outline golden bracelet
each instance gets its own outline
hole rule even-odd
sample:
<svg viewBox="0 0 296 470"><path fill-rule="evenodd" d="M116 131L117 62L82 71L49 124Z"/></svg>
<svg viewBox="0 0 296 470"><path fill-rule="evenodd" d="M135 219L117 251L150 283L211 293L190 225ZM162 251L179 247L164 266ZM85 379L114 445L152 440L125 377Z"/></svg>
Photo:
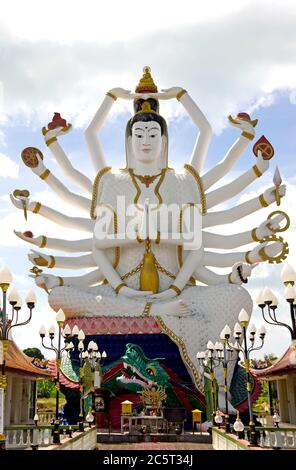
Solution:
<svg viewBox="0 0 296 470"><path fill-rule="evenodd" d="M176 295L180 295L182 291L180 291L182 290L175 285L173 284L171 285L170 285L169 289L175 290L174 291L178 294Z"/></svg>
<svg viewBox="0 0 296 470"><path fill-rule="evenodd" d="M228 274L228 282L231 284L233 284L233 280L232 282L231 277L232 272Z"/></svg>
<svg viewBox="0 0 296 470"><path fill-rule="evenodd" d="M51 255L50 256L50 261L48 265L48 269L49 267L50 269L54 267L55 265L55 257Z"/></svg>
<svg viewBox="0 0 296 470"><path fill-rule="evenodd" d="M38 201L35 205L34 209L31 211L36 214L40 211L41 207L41 203L39 202Z"/></svg>
<svg viewBox="0 0 296 470"><path fill-rule="evenodd" d="M253 140L255 136L255 135L252 134L245 131L243 131L241 135L249 140Z"/></svg>
<svg viewBox="0 0 296 470"><path fill-rule="evenodd" d="M269 205L269 204L265 199L263 194L260 194L259 198L260 204L261 202L262 207L268 207Z"/></svg>
<svg viewBox="0 0 296 470"><path fill-rule="evenodd" d="M252 251L247 251L245 254L245 259L246 263L251 264L255 264L250 260L249 256L251 252Z"/></svg>
<svg viewBox="0 0 296 470"><path fill-rule="evenodd" d="M114 288L116 294L118 294L121 288L125 286L125 284L123 283L121 283Z"/></svg>
<svg viewBox="0 0 296 470"><path fill-rule="evenodd" d="M46 236L42 236L42 240L40 246L38 247L43 248L46 246L47 242L47 238Z"/></svg>
<svg viewBox="0 0 296 470"><path fill-rule="evenodd" d="M252 229L251 234L253 241L259 242L262 241L258 238L256 233L257 227L256 227Z"/></svg>
<svg viewBox="0 0 296 470"><path fill-rule="evenodd" d="M111 92L107 92L106 95L110 97L115 101L117 100L117 97L113 94Z"/></svg>
<svg viewBox="0 0 296 470"><path fill-rule="evenodd" d="M50 172L49 168L48 170L47 168L44 172L39 175L40 178L44 180L49 176Z"/></svg>
<svg viewBox="0 0 296 470"><path fill-rule="evenodd" d="M59 282L59 286L64 286L64 279L62 277L58 276Z"/></svg>
<svg viewBox="0 0 296 470"><path fill-rule="evenodd" d="M261 172L257 166L258 165L254 165L252 168L254 172L257 177L261 177L263 173Z"/></svg>
<svg viewBox="0 0 296 470"><path fill-rule="evenodd" d="M57 138L55 137L53 137L49 139L45 142L47 146L50 146L53 142L57 141Z"/></svg>
<svg viewBox="0 0 296 470"><path fill-rule="evenodd" d="M136 232L136 240L140 243L142 243L144 240L139 237L139 234L137 230Z"/></svg>
<svg viewBox="0 0 296 470"><path fill-rule="evenodd" d="M184 89L181 90L181 91L177 93L176 98L178 101L179 101L182 96L186 93L188 92Z"/></svg>

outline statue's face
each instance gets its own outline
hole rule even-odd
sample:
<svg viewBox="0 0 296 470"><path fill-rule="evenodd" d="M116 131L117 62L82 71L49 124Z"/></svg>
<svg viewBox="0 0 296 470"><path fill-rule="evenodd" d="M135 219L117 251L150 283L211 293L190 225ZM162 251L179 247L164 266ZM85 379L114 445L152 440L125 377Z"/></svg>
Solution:
<svg viewBox="0 0 296 470"><path fill-rule="evenodd" d="M153 121L147 122L138 121L134 124L132 128L132 147L136 160L142 163L151 163L156 162L159 158L161 154L162 148L162 141L161 128L158 122Z"/></svg>

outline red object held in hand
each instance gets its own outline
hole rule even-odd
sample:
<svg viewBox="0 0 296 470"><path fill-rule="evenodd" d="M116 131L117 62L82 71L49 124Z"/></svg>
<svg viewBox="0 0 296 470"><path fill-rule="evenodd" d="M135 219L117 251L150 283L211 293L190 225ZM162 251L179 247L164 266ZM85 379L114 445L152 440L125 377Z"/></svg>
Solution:
<svg viewBox="0 0 296 470"><path fill-rule="evenodd" d="M254 145L253 148L253 152L256 157L258 157L258 151L261 151L264 160L270 160L274 155L274 149L272 145L263 134L259 139Z"/></svg>
<svg viewBox="0 0 296 470"><path fill-rule="evenodd" d="M58 127L65 127L67 124L65 119L61 117L60 113L55 112L52 120L49 124L48 122L48 129L51 130L52 130Z"/></svg>
<svg viewBox="0 0 296 470"><path fill-rule="evenodd" d="M22 234L25 236L29 238L33 238L33 233L30 231L26 231Z"/></svg>

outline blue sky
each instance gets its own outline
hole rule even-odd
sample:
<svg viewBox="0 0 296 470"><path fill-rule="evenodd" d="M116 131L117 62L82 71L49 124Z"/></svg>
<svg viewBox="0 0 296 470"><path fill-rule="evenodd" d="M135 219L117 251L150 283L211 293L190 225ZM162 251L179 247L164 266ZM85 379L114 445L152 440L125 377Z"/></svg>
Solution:
<svg viewBox="0 0 296 470"><path fill-rule="evenodd" d="M115 86L133 89L141 75L142 67L149 64L159 89L177 85L185 87L210 120L215 132L204 167L209 169L222 158L238 136L239 131L228 125L226 115L245 110L260 120L256 129L258 138L263 134L271 141L275 149L275 157L271 160L269 172L246 189L246 197L253 197L271 184L275 165L279 166L283 179L288 185L287 197L282 206L291 216L292 226L285 238L290 242L289 262L296 267L295 237L296 183L295 166L296 104L295 25L296 9L292 1L264 2L242 1L238 7L237 2L200 2L185 0L181 11L179 2L169 2L169 13L164 6L158 6L159 15L154 24L140 27L133 0L122 2L98 5L90 0L86 1L83 11L74 5L70 22L65 6L59 3L59 16L40 27L43 13L36 10L36 2L29 0L23 13L28 19L27 29L17 20L12 29L13 1L5 8L0 21L0 171L0 211L1 217L0 250L0 265L7 264L14 275L14 284L23 296L34 283L27 275L31 265L26 255L31 247L15 237L11 230L32 230L35 235L44 234L58 236L58 226L30 213L26 223L22 214L11 206L7 196L14 188L29 189L33 198L53 207L59 203L42 181L23 165L19 154L24 147L34 146L42 150L46 164L58 177L63 177L43 141L41 128L51 120L54 111L58 111L73 124L73 131L61 140L62 145L74 166L94 178L86 147L83 132L107 90ZM169 151L170 165L180 170L189 159L197 131L176 100L164 103L162 112L169 122ZM131 111L131 104L117 100L100 134L107 161L114 167L121 167L124 162L124 128ZM54 315L46 301L46 294L35 287L38 297L38 305L32 323L15 333L15 339L21 347L40 346L38 331L41 322L49 326L54 320ZM281 266L266 265L257 268L249 285L250 293L255 296L259 288L269 284L281 298L283 292L279 275ZM265 352L283 353L289 342L289 336L279 327L269 330ZM228 182L251 167L255 161L251 145L224 181ZM258 225L271 210L267 209L232 227L227 227L230 233ZM100 22L101 32L94 22L94 16L107 18L108 28ZM281 315L288 320L287 307L281 302ZM260 323L260 314L254 310L254 322ZM118 12L109 23L113 5ZM239 202L237 198L227 203L229 207ZM55 0L48 14L50 19L54 9ZM63 209L74 211L62 202ZM68 188L78 191L70 182ZM64 231L70 238L74 234Z"/></svg>

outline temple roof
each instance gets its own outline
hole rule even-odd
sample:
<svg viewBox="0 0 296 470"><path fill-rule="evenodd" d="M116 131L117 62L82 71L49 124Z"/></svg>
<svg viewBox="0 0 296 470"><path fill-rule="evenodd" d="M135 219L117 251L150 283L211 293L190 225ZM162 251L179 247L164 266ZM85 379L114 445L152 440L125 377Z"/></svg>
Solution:
<svg viewBox="0 0 296 470"><path fill-rule="evenodd" d="M28 356L21 351L13 341L9 340L8 343L8 348L6 354L6 369L9 371L22 372L30 375L35 377L46 378L50 376L50 372L48 369L44 369L36 366L32 363L35 359Z"/></svg>
<svg viewBox="0 0 296 470"><path fill-rule="evenodd" d="M285 352L283 356L277 360L270 366L266 368L259 370L252 370L252 372L257 378L262 379L274 379L278 376L281 376L289 374L296 374L296 342L293 342L286 352Z"/></svg>

